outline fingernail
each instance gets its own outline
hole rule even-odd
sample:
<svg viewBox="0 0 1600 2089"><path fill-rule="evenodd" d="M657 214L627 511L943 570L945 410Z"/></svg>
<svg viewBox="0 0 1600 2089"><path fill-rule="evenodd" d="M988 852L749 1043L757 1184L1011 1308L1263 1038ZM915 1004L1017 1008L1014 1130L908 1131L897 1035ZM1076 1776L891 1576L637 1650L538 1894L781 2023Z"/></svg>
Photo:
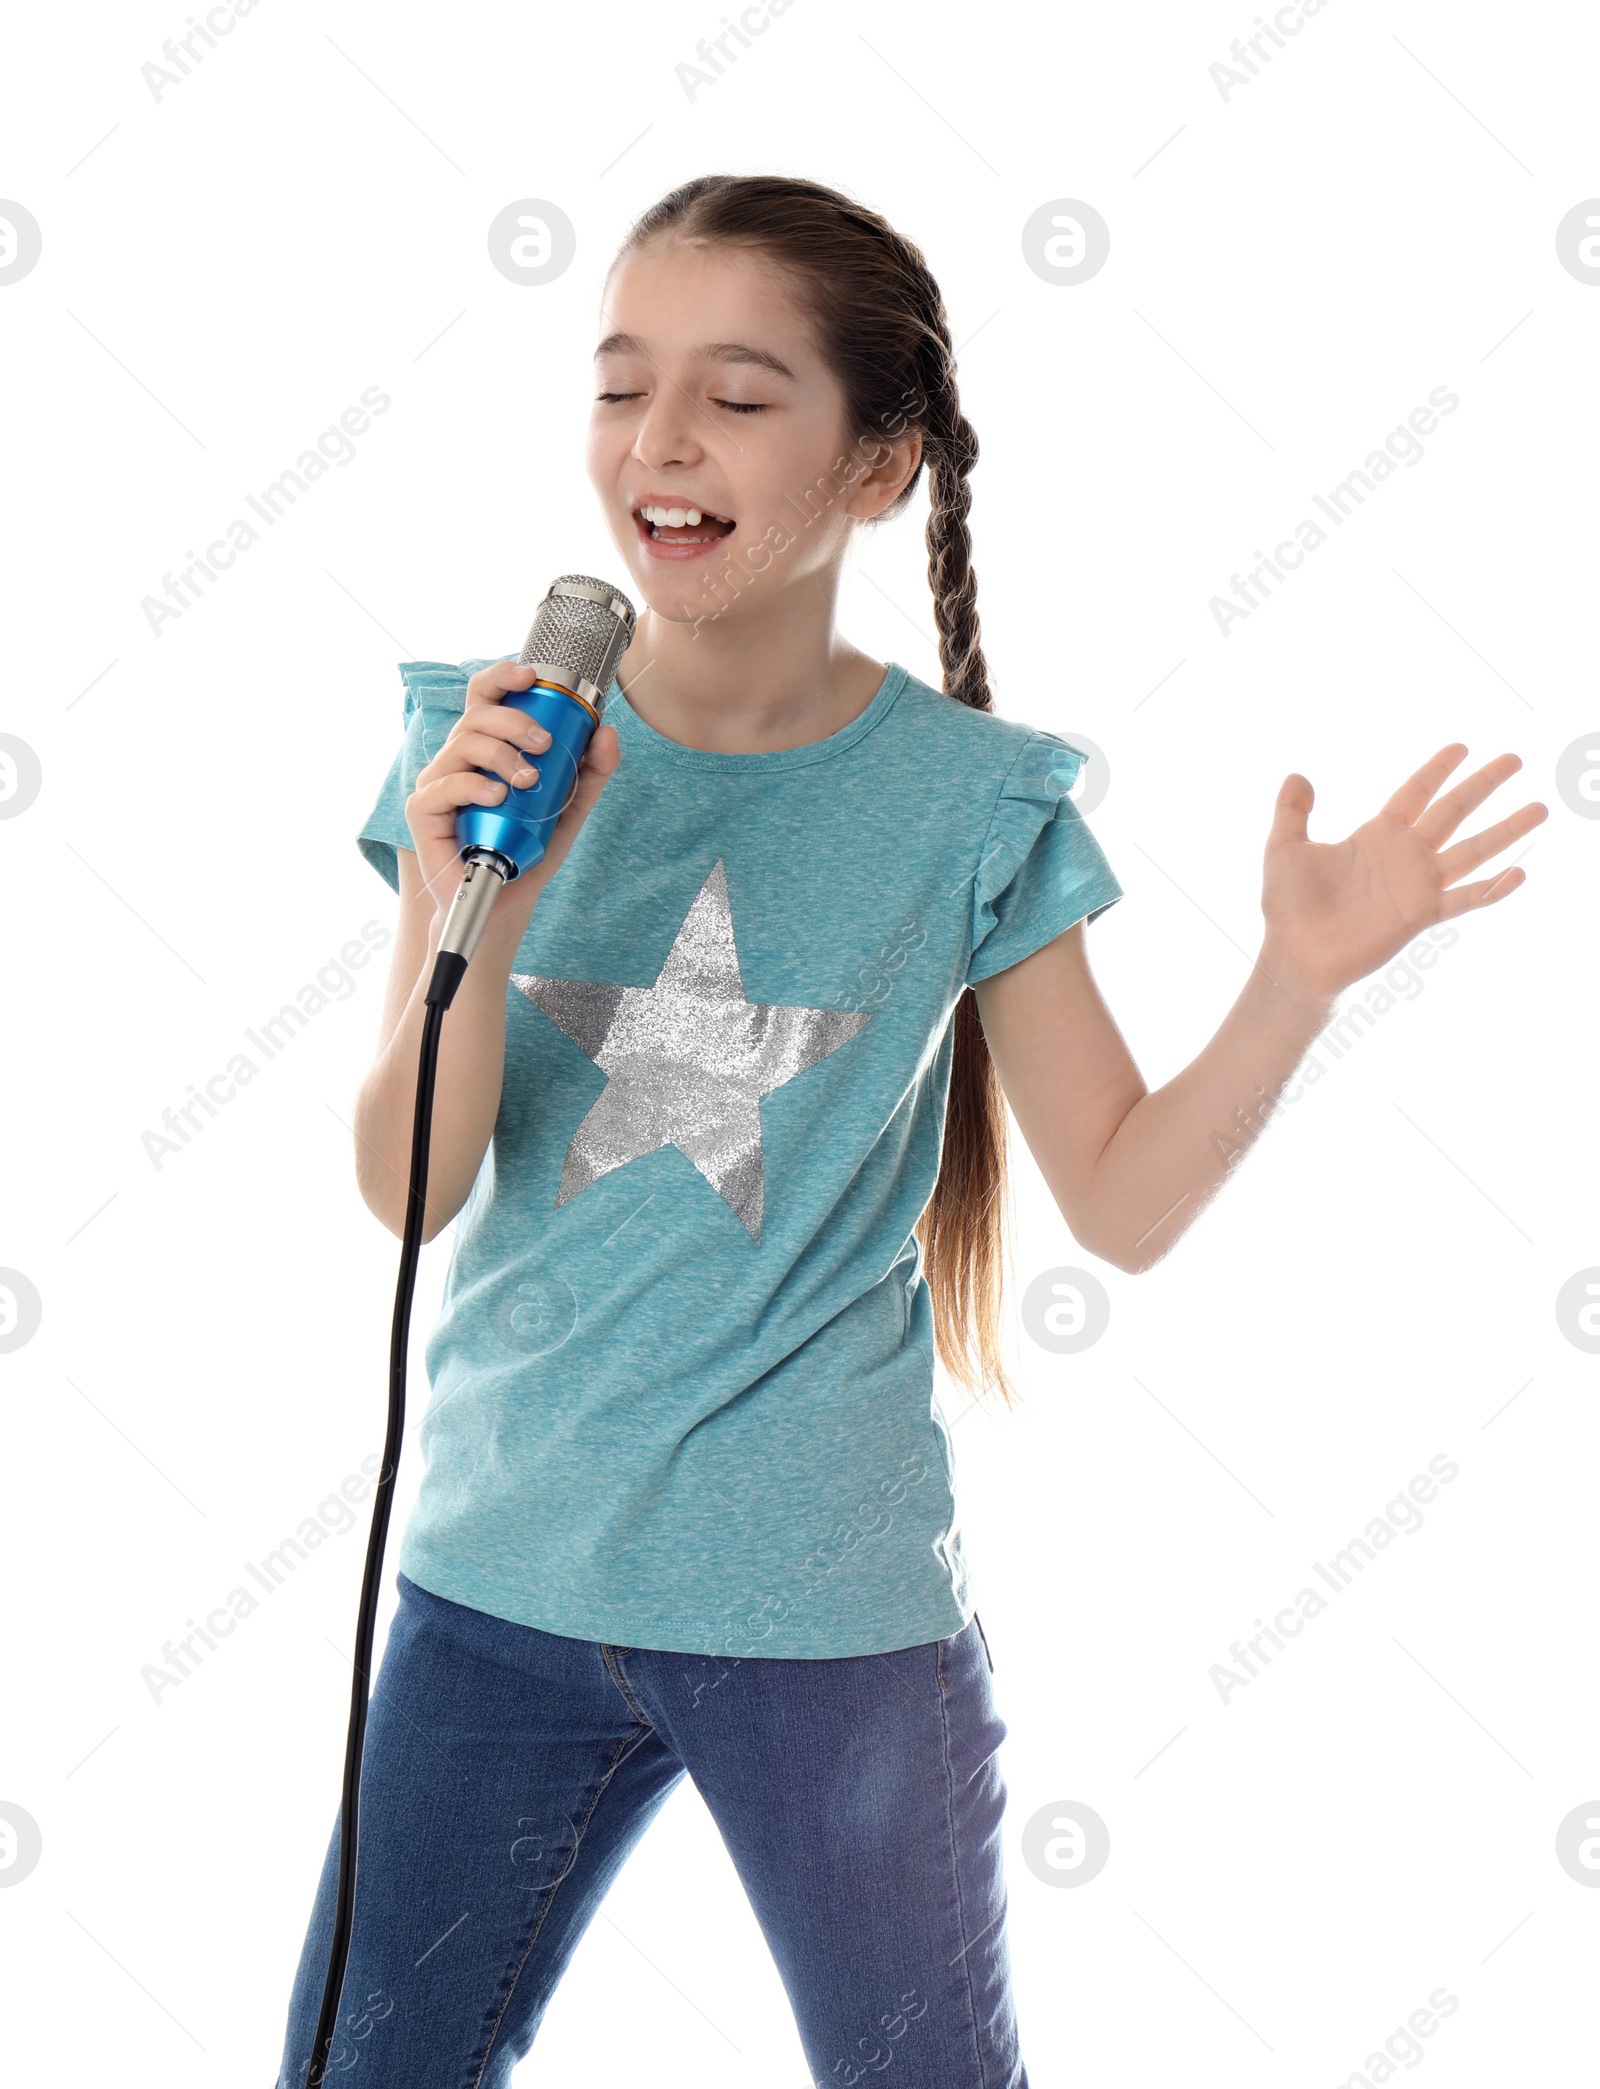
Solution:
<svg viewBox="0 0 1600 2089"><path fill-rule="evenodd" d="M517 788L526 788L538 779L538 769L530 766L524 765L519 767L514 774L513 781Z"/></svg>

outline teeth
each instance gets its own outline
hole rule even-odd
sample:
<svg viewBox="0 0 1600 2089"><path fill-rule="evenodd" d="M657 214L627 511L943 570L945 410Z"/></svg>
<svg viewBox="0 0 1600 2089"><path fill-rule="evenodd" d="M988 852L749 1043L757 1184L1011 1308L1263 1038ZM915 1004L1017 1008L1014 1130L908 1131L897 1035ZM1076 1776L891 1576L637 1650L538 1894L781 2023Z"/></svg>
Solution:
<svg viewBox="0 0 1600 2089"><path fill-rule="evenodd" d="M639 511L643 518L653 526L680 527L697 527L704 518L703 511L695 507L681 507L644 504Z"/></svg>

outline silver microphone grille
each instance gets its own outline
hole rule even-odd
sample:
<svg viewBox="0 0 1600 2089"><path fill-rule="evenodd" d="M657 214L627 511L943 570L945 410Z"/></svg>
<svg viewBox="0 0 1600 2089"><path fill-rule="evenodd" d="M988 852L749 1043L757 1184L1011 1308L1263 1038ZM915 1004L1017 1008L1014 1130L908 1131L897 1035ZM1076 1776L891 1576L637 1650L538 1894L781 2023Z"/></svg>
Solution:
<svg viewBox="0 0 1600 2089"><path fill-rule="evenodd" d="M555 580L540 604L518 663L545 669L561 684L572 687L598 710L602 705L617 665L633 637L637 615L629 599L613 585L588 575L568 574Z"/></svg>

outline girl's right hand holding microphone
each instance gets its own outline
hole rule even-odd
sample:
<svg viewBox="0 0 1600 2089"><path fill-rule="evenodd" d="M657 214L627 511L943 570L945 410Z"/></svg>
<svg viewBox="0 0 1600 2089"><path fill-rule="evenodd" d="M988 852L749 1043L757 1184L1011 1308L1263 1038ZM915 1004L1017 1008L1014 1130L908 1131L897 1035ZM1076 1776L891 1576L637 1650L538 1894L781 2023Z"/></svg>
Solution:
<svg viewBox="0 0 1600 2089"><path fill-rule="evenodd" d="M548 732L518 709L500 701L506 694L527 689L535 678L532 666L503 661L475 672L467 686L465 708L438 754L420 771L405 810L420 869L442 926L464 871L454 827L457 811L466 805L500 806L511 787L528 788L536 781L541 753L551 745ZM553 830L544 857L517 877L497 896L486 935L514 953L540 892L557 870L621 757L616 729L601 724L592 735L579 768L576 785Z"/></svg>

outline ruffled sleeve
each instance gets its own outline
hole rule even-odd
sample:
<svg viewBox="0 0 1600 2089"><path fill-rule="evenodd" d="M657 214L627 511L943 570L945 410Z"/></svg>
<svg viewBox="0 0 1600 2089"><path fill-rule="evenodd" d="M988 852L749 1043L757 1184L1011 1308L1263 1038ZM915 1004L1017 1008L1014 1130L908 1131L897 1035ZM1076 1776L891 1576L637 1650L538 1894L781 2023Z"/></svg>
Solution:
<svg viewBox="0 0 1600 2089"><path fill-rule="evenodd" d="M467 686L473 672L493 663L491 659L475 659L459 664L422 661L400 664L399 671L404 685L403 738L371 811L356 837L358 848L395 891L399 889L397 848L415 848L403 811L422 768L437 754L464 708Z"/></svg>
<svg viewBox="0 0 1600 2089"><path fill-rule="evenodd" d="M974 877L972 909L972 951L966 979L971 986L1024 959L1081 920L1093 921L1124 895L1107 859L1069 794L1087 756L1054 734L1033 732L1019 751L1001 787Z"/></svg>

